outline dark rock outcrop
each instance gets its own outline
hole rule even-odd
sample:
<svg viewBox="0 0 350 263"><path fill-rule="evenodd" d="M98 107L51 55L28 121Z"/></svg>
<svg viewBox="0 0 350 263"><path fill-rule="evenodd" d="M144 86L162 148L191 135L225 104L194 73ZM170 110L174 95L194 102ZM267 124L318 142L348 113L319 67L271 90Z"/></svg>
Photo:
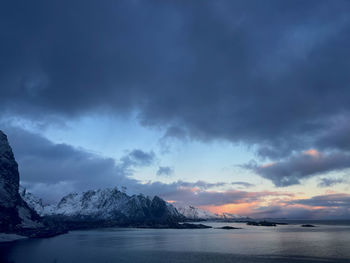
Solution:
<svg viewBox="0 0 350 263"><path fill-rule="evenodd" d="M26 204L19 195L19 177L18 166L11 148L8 142L7 137L1 130L0 133L0 232L17 232L22 229L39 228L43 226L37 213Z"/></svg>
<svg viewBox="0 0 350 263"><path fill-rule="evenodd" d="M247 221L247 225L260 226L274 226L274 227L278 224L274 222L264 221L257 222L253 221L249 221L248 223Z"/></svg>
<svg viewBox="0 0 350 263"><path fill-rule="evenodd" d="M241 228L229 226L224 226L222 227L215 228L217 229L230 230L243 229Z"/></svg>
<svg viewBox="0 0 350 263"><path fill-rule="evenodd" d="M315 225L309 224L304 224L300 226L305 227L311 228L309 227L313 228L311 227L317 227Z"/></svg>

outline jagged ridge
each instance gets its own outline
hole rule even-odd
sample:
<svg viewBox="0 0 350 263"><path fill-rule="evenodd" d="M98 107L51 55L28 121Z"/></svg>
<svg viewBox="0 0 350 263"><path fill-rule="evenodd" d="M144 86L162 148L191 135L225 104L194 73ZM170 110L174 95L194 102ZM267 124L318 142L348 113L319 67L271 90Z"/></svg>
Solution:
<svg viewBox="0 0 350 263"><path fill-rule="evenodd" d="M130 196L120 191L117 187L100 190L91 190L81 193L72 193L62 198L57 205L44 205L41 199L36 198L31 194L25 191L21 191L23 199L42 216L58 216L62 218L74 220L103 220L114 221L115 223L126 224L166 223L182 221L184 218L173 206L157 196L153 198L147 197L141 194Z"/></svg>

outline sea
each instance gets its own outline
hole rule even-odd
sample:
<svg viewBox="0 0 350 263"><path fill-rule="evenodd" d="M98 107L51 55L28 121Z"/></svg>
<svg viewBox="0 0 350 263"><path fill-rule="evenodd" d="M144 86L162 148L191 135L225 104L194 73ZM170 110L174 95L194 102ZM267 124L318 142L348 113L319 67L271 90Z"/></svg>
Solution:
<svg viewBox="0 0 350 263"><path fill-rule="evenodd" d="M350 221L297 221L282 221L289 225L279 225L275 227L251 226L244 223L200 222L214 227L210 229L148 229L126 228L109 228L79 231L71 231L66 234L50 238L40 239L26 239L0 244L0 261L10 263L91 263L148 262L152 263L163 262L254 262L279 262L284 263L295 262L299 263L310 262L335 262L339 263L350 262ZM224 226L230 226L242 228L232 230L218 229ZM312 224L316 226L311 228L301 227L302 224Z"/></svg>

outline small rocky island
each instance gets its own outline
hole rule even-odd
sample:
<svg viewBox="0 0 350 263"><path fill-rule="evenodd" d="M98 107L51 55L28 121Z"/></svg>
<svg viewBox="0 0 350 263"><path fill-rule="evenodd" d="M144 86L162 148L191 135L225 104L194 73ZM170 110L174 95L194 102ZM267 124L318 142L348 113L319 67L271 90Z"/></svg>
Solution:
<svg viewBox="0 0 350 263"><path fill-rule="evenodd" d="M258 226L275 226L273 227L277 226L277 223L273 222L263 221L256 222L254 221L251 221L247 222L247 225Z"/></svg>
<svg viewBox="0 0 350 263"><path fill-rule="evenodd" d="M215 228L217 229L230 230L243 229L241 228L229 226L224 226L222 227Z"/></svg>
<svg viewBox="0 0 350 263"><path fill-rule="evenodd" d="M310 224L304 224L302 225L301 226L301 227L305 227L309 228L312 227L310 228L315 227L317 226Z"/></svg>

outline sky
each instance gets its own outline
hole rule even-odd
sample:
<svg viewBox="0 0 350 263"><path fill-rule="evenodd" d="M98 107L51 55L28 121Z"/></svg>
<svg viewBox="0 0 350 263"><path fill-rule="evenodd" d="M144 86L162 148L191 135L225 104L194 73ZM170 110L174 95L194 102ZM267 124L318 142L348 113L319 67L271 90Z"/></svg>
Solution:
<svg viewBox="0 0 350 263"><path fill-rule="evenodd" d="M0 2L0 129L7 134L19 165L22 186L48 203L56 202L67 193L107 187L125 187L128 194L158 195L168 201L192 205L220 213L225 212L257 217L327 219L350 219L350 2L346 0L328 1L283 1L275 0L223 1L128 0L112 1L13 1Z"/></svg>

